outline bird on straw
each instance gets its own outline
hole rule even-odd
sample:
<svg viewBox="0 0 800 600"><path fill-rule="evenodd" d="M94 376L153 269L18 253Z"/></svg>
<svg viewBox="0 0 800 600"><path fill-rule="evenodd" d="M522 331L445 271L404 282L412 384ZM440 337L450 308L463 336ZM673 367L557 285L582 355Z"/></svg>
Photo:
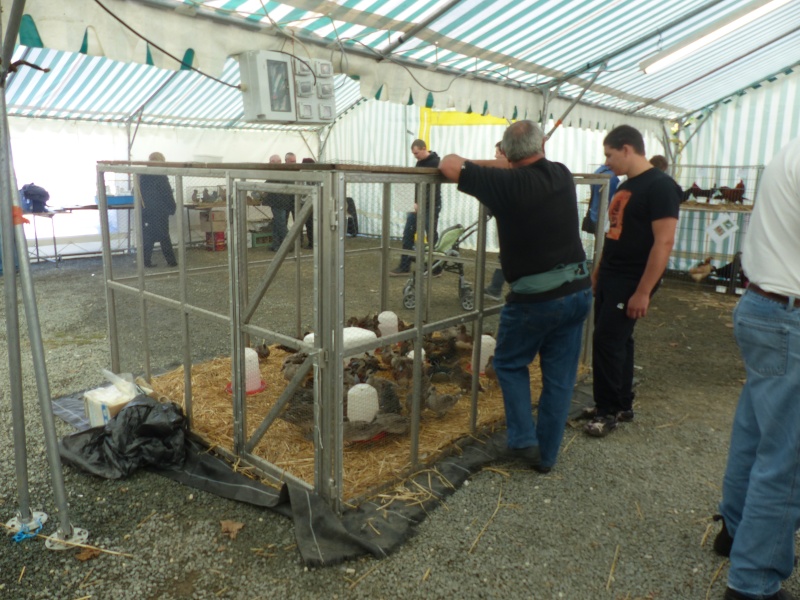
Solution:
<svg viewBox="0 0 800 600"><path fill-rule="evenodd" d="M432 385L431 388L425 399L425 406L434 413L439 418L443 418L458 401L461 397L462 394L439 394L435 388Z"/></svg>

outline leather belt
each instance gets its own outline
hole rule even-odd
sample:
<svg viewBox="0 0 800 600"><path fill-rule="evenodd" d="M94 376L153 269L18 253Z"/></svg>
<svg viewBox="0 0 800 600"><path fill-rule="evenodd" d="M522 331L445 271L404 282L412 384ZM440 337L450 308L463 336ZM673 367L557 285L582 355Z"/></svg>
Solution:
<svg viewBox="0 0 800 600"><path fill-rule="evenodd" d="M757 285L751 282L747 289L761 296L780 303L787 306L789 302L789 297L784 295L764 290ZM796 308L800 308L800 298L795 298L793 306Z"/></svg>

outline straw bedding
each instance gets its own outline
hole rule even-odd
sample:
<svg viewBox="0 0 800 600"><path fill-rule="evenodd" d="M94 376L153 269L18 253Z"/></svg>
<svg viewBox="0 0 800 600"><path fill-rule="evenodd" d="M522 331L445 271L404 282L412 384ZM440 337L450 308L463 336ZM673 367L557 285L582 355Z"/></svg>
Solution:
<svg viewBox="0 0 800 600"><path fill-rule="evenodd" d="M410 435L389 435L377 441L345 444L343 459L343 498L353 499L383 488L409 474L411 468ZM211 445L233 451L233 424L232 395L225 389L231 378L231 361L229 356L194 365L191 372L192 392L192 429ZM314 474L314 444L305 438L300 428L279 418L273 424L259 442L253 453L300 479L313 484ZM444 417L438 418L429 411L423 411L420 430L419 451L419 464L429 464L453 446L454 442L469 435L471 399L470 394L465 394ZM288 384L280 369L288 353L278 346L273 346L268 357L260 361L261 375L267 385L264 391L246 398L246 431L249 439ZM496 381L481 377L480 382L484 390L478 394L477 421L479 429L486 430L502 424L504 417L502 394ZM153 378L152 385L157 393L183 405L184 391L183 367ZM533 398L537 398L542 383L537 362L530 366ZM454 384L435 385L441 393L458 393L458 387ZM403 400L409 388L401 385L399 392ZM392 379L391 370L378 373L382 377Z"/></svg>

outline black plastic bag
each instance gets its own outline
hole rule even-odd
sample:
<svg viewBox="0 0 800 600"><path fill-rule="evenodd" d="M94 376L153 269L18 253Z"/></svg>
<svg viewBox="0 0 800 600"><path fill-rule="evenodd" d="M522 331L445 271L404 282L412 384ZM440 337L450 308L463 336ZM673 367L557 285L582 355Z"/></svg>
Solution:
<svg viewBox="0 0 800 600"><path fill-rule="evenodd" d="M592 234L596 234L596 224L591 218L588 212L584 217L582 221L581 230L588 233Z"/></svg>
<svg viewBox="0 0 800 600"><path fill-rule="evenodd" d="M183 468L186 457L186 438L188 426L181 408L175 403L160 403L144 395L138 395L118 415L103 426L91 428L62 438L59 449L63 461L103 478L112 479L124 478L140 468L152 466L159 469L174 470Z"/></svg>

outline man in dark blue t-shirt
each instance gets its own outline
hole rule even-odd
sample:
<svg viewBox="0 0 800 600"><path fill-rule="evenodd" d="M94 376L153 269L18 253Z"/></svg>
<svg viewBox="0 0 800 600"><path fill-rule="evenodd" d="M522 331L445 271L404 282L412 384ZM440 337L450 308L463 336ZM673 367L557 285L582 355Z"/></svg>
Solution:
<svg viewBox="0 0 800 600"><path fill-rule="evenodd" d="M617 175L625 175L629 178L620 185L610 202L608 213L608 224L601 258L596 261L592 277L595 300L593 347L593 391L595 406L584 410L583 417L591 419L584 430L589 436L602 437L614 430L618 423L633 420L633 389L634 349L633 331L637 320L646 316L650 301L664 273L674 241L681 197L681 189L668 175L653 167L646 158L643 137L635 128L623 125L612 130L603 141L607 165Z"/></svg>
<svg viewBox="0 0 800 600"><path fill-rule="evenodd" d="M497 224L503 274L511 289L501 313L493 364L503 394L508 434L508 453L541 472L548 472L556 462L572 397L581 345L583 326L591 305L590 280L579 232L577 201L573 176L564 164L551 162L544 157L542 130L532 121L518 121L506 129L501 146L507 160L469 161L455 155L447 155L438 167L445 177L458 183L459 190L474 196L492 212ZM543 383L536 421L532 413L529 365L539 354Z"/></svg>

